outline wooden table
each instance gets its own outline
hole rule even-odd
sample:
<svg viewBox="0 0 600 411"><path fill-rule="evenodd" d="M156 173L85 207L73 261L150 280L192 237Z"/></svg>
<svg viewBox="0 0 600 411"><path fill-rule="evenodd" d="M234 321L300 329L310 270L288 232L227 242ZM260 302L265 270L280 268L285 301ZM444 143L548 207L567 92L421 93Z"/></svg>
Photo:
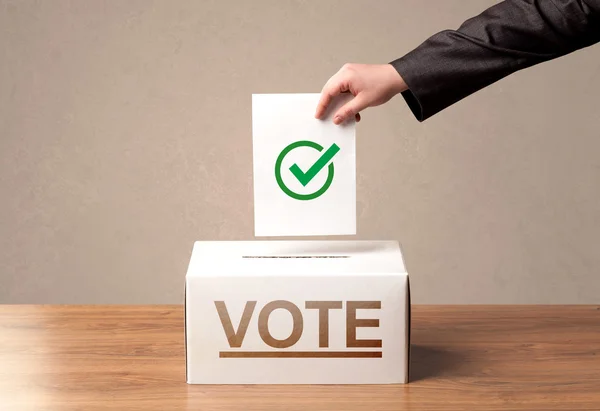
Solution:
<svg viewBox="0 0 600 411"><path fill-rule="evenodd" d="M192 386L185 383L183 311L181 306L0 306L0 410L156 410L427 410L600 410L600 306L413 306L411 384L394 386Z"/></svg>

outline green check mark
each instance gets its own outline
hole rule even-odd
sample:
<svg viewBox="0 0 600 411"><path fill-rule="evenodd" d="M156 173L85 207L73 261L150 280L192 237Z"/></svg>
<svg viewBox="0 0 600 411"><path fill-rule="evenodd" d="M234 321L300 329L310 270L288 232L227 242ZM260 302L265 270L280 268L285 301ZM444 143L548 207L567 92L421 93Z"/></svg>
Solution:
<svg viewBox="0 0 600 411"><path fill-rule="evenodd" d="M326 192L332 183L334 176L334 163L330 161L340 149L335 143L327 150L323 152L324 148L319 144L313 141L307 140L300 140L292 143L287 146L281 151L276 160L274 169L276 182L284 193L293 199L304 201L316 199ZM319 189L312 193L306 193L304 194L295 192L289 189L284 182L281 172L284 159L289 153L299 147L308 147L323 153L311 167L305 174L296 164L292 165L289 169L294 177L305 187L323 168L327 168L327 178L324 183ZM325 167L328 162L329 166Z"/></svg>
<svg viewBox="0 0 600 411"><path fill-rule="evenodd" d="M319 172L335 155L340 149L334 142L326 151L325 151L313 165L309 168L307 172L303 172L295 162L290 168L290 170L302 185L306 186Z"/></svg>

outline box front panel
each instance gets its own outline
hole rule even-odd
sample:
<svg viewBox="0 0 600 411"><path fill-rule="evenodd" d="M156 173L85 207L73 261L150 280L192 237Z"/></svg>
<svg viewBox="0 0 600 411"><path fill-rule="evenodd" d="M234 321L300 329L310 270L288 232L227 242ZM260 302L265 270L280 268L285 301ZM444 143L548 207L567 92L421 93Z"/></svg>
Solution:
<svg viewBox="0 0 600 411"><path fill-rule="evenodd" d="M324 277L320 276L293 277L274 275L261 277L197 277L188 279L187 300L187 338L188 382L210 384L364 384L404 383L406 375L406 313L407 279L406 275Z"/></svg>

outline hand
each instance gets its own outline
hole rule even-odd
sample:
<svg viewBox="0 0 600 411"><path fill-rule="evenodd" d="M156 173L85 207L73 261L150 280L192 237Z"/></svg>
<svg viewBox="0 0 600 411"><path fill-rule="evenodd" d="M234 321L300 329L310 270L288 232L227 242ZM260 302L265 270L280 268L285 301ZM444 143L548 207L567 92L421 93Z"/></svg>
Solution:
<svg viewBox="0 0 600 411"><path fill-rule="evenodd" d="M404 91L408 88L404 81L393 66L389 64L346 64L334 75L329 79L323 88L315 115L317 119L321 118L334 97L342 92L350 92L355 97L337 111L333 117L334 124L340 124L347 119L353 117L360 121L360 112L366 108L384 104L397 94Z"/></svg>

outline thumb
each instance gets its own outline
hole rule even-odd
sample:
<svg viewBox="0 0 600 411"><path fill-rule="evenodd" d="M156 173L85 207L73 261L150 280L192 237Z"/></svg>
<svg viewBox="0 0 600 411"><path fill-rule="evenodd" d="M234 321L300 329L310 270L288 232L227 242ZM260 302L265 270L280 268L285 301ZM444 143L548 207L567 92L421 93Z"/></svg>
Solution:
<svg viewBox="0 0 600 411"><path fill-rule="evenodd" d="M363 93L360 93L340 108L335 114L333 119L334 123L338 125L350 118L354 118L356 114L368 107L368 101L365 97Z"/></svg>

